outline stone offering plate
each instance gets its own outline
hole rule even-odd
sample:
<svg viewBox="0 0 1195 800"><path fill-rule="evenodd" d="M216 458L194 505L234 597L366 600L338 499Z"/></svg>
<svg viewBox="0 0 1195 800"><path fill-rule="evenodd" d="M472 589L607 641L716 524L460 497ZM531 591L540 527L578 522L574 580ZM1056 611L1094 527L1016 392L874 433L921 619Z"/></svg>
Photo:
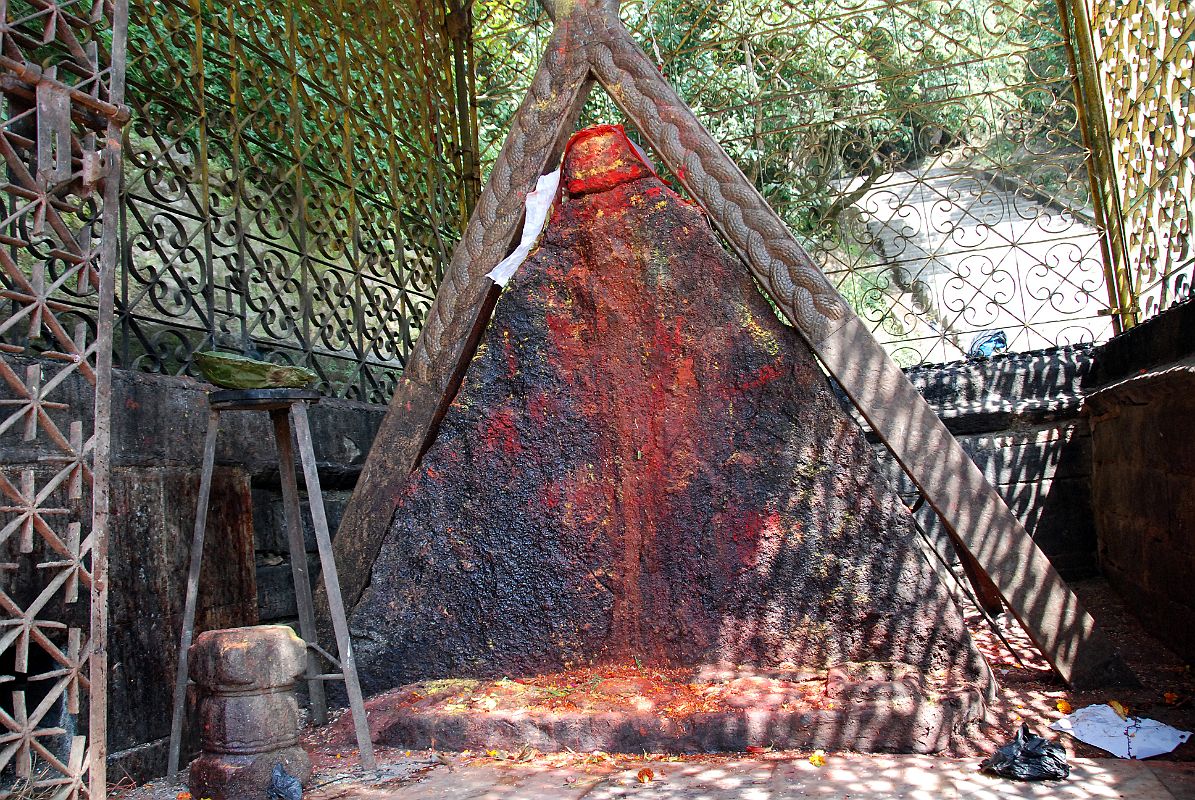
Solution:
<svg viewBox="0 0 1195 800"><path fill-rule="evenodd" d="M221 388L234 389L300 388L308 387L317 380L317 374L306 368L263 361L236 354L212 351L195 353L195 359L205 379Z"/></svg>

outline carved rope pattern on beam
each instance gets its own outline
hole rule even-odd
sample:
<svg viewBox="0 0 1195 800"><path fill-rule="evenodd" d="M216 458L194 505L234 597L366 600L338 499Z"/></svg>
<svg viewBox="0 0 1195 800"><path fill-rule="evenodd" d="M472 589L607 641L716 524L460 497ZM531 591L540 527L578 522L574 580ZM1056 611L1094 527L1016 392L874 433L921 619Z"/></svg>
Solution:
<svg viewBox="0 0 1195 800"><path fill-rule="evenodd" d="M523 214L525 200L540 175L557 140L560 126L587 71L576 47L570 47L562 33L552 36L529 91L511 124L510 132L453 256L407 365L407 374L418 382L443 384L452 373L452 368L434 370L432 366L463 345L475 320L469 311L477 283L506 255Z"/></svg>
<svg viewBox="0 0 1195 800"><path fill-rule="evenodd" d="M820 341L851 314L847 305L766 202L712 137L708 134L639 48L629 40L616 19L607 19L607 36L591 48L592 67L613 98L637 123L678 178L700 202L783 312L813 342Z"/></svg>

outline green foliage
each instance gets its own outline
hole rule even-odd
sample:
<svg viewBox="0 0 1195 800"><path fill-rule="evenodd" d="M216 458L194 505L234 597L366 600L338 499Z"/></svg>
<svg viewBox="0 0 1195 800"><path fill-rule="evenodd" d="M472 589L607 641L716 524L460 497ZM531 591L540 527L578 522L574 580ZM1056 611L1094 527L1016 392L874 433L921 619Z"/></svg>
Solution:
<svg viewBox="0 0 1195 800"><path fill-rule="evenodd" d="M827 237L850 199L851 185L955 152L968 159L992 151L988 163L1026 147L1041 149L1061 129L1073 133L1074 119L1066 57L1053 0L863 1L845 5L837 0L720 0L711 4L673 0L624 6L624 18L648 53L662 56L665 75L797 234L814 239ZM482 151L494 157L550 30L536 3L519 0L480 0L475 4L478 105ZM604 93L597 93L585 116L608 121L620 117Z"/></svg>

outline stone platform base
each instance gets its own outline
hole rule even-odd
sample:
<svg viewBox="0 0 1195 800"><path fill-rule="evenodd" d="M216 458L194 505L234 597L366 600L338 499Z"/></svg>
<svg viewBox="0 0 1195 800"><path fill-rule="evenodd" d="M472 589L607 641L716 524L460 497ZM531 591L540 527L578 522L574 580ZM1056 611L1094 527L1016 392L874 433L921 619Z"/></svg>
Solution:
<svg viewBox="0 0 1195 800"><path fill-rule="evenodd" d="M204 800L260 800L265 797L271 782L273 768L277 764L282 764L287 773L305 783L309 782L312 772L311 760L301 747L295 746L253 755L234 755L203 753L190 766L188 787L192 796Z"/></svg>
<svg viewBox="0 0 1195 800"><path fill-rule="evenodd" d="M770 673L718 670L591 669L514 681L439 680L413 684L373 698L366 704L376 742L396 748L487 751L532 748L544 752L574 751L702 753L746 751L751 748L851 750L865 752L936 753L948 747L952 736L985 714L985 692L971 684L946 686L902 663L841 664L827 671ZM346 742L351 747L351 727L341 722Z"/></svg>

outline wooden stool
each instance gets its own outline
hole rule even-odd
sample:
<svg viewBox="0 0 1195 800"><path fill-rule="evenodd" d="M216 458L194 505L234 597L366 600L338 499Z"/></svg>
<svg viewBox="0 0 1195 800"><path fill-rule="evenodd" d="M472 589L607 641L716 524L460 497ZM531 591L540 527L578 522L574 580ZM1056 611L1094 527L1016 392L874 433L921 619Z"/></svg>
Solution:
<svg viewBox="0 0 1195 800"><path fill-rule="evenodd" d="M212 392L209 396L209 411L200 486L188 576L169 747L168 775L178 773L188 677L188 652L192 642L208 508L220 414L225 411L268 411L272 420L279 461L287 531L301 632L309 650L306 675L313 719L319 726L327 723L327 704L322 681L344 680L363 767L372 771L376 764L353 654L318 476L307 410L308 405L319 401L318 392L302 389L256 389ZM291 436L293 427L298 446L339 659L318 646L310 579L308 572ZM312 650L339 669L338 673L322 674Z"/></svg>

